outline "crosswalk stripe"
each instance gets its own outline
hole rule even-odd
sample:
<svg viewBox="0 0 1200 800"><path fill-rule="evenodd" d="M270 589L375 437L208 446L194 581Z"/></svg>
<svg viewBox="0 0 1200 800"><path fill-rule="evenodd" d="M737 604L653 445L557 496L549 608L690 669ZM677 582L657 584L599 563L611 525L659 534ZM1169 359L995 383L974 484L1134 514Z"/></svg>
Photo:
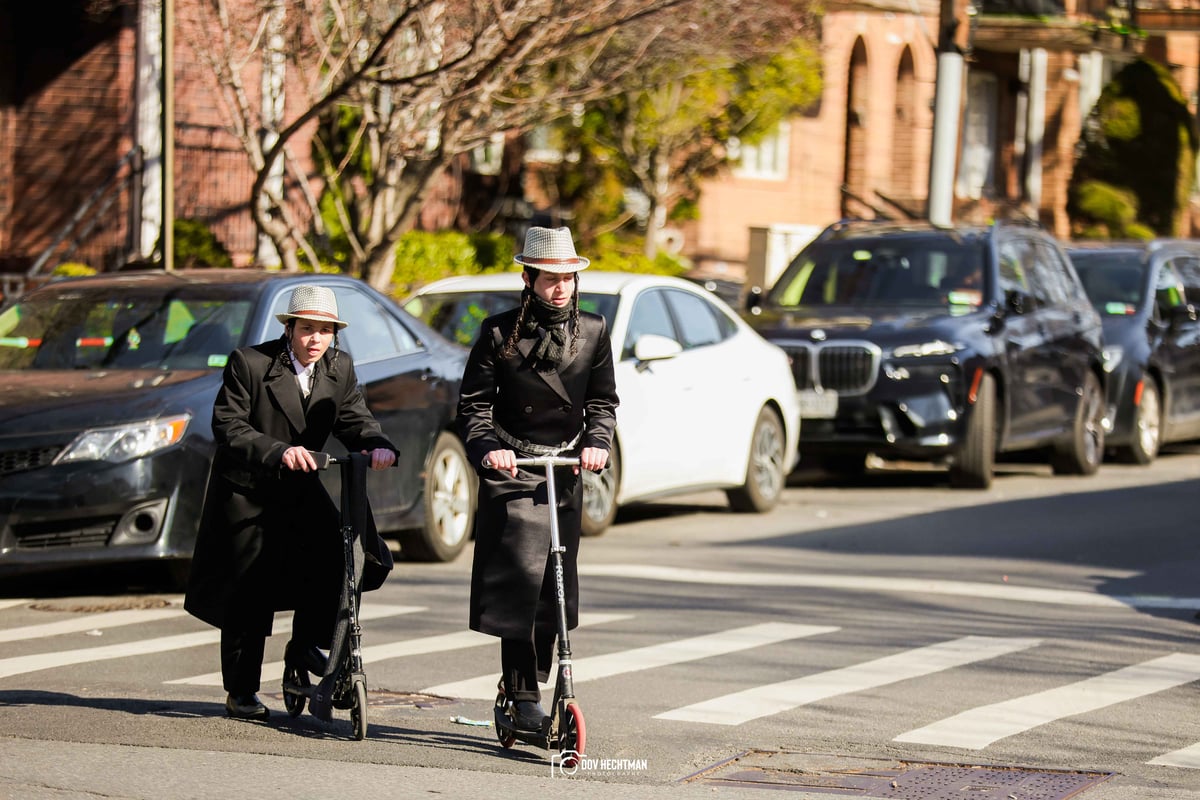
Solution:
<svg viewBox="0 0 1200 800"><path fill-rule="evenodd" d="M776 623L764 623L716 633L592 657L573 659L573 682L577 683L605 678L617 675L722 655L778 642L838 631L837 627ZM468 699L490 699L496 696L496 674L461 680L424 689L421 693ZM552 682L555 674L553 669L551 675Z"/></svg>
<svg viewBox="0 0 1200 800"><path fill-rule="evenodd" d="M1153 765L1180 767L1192 769L1200 769L1200 743L1198 743L1157 757L1145 763Z"/></svg>
<svg viewBox="0 0 1200 800"><path fill-rule="evenodd" d="M390 659L475 647L499 642L495 637L470 630L362 647L361 653L364 664ZM215 686L223 685L220 671L205 674L167 681L164 683ZM597 625L629 618L633 615L594 613L581 613L579 619L580 626ZM266 682L282 680L285 663L278 661L264 664L262 671L262 680ZM491 679L493 696L496 679L494 675Z"/></svg>
<svg viewBox="0 0 1200 800"><path fill-rule="evenodd" d="M855 665L781 682L752 688L658 714L657 719L734 725L785 711L830 697L882 686L1026 649L1038 645L1041 640L1028 638L1001 638L970 636L955 640L919 648Z"/></svg>
<svg viewBox="0 0 1200 800"><path fill-rule="evenodd" d="M922 728L897 736L895 741L948 746L979 750L998 740L1061 718L1080 714L1191 682L1200 679L1200 656L1176 653L1123 668L1061 687L970 710Z"/></svg>
<svg viewBox="0 0 1200 800"><path fill-rule="evenodd" d="M202 631L97 647L83 648L0 659L0 678L53 668L120 658L143 655L218 643L220 639L220 630L207 629ZM425 608L407 606L365 605L361 614L362 620L420 611ZM291 630L290 613L286 619L277 619L274 626L275 633L283 633Z"/></svg>
<svg viewBox="0 0 1200 800"><path fill-rule="evenodd" d="M0 599L0 610L16 606L28 604L34 601L27 599Z"/></svg>
<svg viewBox="0 0 1200 800"><path fill-rule="evenodd" d="M695 569L646 564L589 564L579 565L579 574L586 576L628 578L670 582L777 587L825 588L834 590L949 595L1037 603L1092 607L1184 609L1200 609L1200 598L1147 595L1108 596L1087 591L1063 590L1020 586L1008 583L982 583L910 578L820 574L756 572L739 572Z"/></svg>
<svg viewBox="0 0 1200 800"><path fill-rule="evenodd" d="M10 642L82 632L157 621L186 615L186 610L174 608L161 609L136 609L90 614L70 619L8 629L0 629L0 642Z"/></svg>

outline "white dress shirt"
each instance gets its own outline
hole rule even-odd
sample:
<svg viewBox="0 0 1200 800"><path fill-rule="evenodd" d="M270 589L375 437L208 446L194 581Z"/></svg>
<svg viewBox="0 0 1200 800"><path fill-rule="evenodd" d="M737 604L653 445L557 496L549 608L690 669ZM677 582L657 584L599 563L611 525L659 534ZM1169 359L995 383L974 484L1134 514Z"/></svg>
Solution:
<svg viewBox="0 0 1200 800"><path fill-rule="evenodd" d="M304 366L296 359L295 354L289 351L294 371L296 374L297 383L303 397L307 398L311 391L315 363Z"/></svg>

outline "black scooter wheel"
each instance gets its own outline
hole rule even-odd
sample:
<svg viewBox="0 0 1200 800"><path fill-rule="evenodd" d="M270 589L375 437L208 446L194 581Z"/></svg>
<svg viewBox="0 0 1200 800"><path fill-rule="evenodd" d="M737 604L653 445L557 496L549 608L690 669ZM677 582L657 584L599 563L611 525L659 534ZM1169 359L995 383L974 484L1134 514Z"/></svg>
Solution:
<svg viewBox="0 0 1200 800"><path fill-rule="evenodd" d="M573 702L569 702L565 705L562 722L562 729L559 738L561 761L562 767L567 769L574 768L585 754L586 740L586 731L583 713L579 705Z"/></svg>
<svg viewBox="0 0 1200 800"><path fill-rule="evenodd" d="M301 668L286 667L282 681L283 687L283 698L286 711L292 717L298 717L305 709L306 696L297 690L308 689L311 685L307 671Z"/></svg>
<svg viewBox="0 0 1200 800"><path fill-rule="evenodd" d="M365 739L367 734L367 694L365 682L361 680L356 680L353 687L354 697L354 703L350 711L351 720L354 730L355 738L360 741Z"/></svg>
<svg viewBox="0 0 1200 800"><path fill-rule="evenodd" d="M502 721L506 718L507 712L507 701L502 691L497 697L494 710L495 722L495 728L498 740L502 748L509 749L515 744L516 738L515 734L510 730L505 727Z"/></svg>

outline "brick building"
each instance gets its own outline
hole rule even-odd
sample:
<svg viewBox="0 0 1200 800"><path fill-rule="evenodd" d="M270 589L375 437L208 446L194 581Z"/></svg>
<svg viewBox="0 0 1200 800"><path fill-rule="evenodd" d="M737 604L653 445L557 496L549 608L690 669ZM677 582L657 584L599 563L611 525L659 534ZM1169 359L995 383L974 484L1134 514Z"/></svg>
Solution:
<svg viewBox="0 0 1200 800"><path fill-rule="evenodd" d="M153 254L162 220L161 51L162 3L48 0L39 4L0 4L0 270L19 275L70 259L108 269ZM820 23L825 85L819 105L783 126L775 138L743 151L740 169L703 187L699 218L673 234L701 272L755 281L768 277L792 251L826 224L842 216L923 216L928 200L941 10L936 0L831 0ZM954 218L990 215L1009 208L1034 216L1058 235L1067 235L1066 192L1081 124L1109 74L1141 51L1169 65L1195 108L1200 49L1189 12L1138 9L1146 39L1105 33L1112 7L1081 0L983 0L971 25L954 180ZM239 142L225 130L217 96L193 46L208 34L188 28L187 13L179 13L175 33L174 216L205 220L240 264L255 261L257 245L247 200L253 176ZM308 213L299 190L312 172L305 135L292 140L297 168L283 177L298 216ZM446 224L463 193L448 184L425 214L428 225ZM1042 3L1038 9L1013 7L1012 3ZM249 75L251 94L263 84ZM285 102L295 89L283 84Z"/></svg>

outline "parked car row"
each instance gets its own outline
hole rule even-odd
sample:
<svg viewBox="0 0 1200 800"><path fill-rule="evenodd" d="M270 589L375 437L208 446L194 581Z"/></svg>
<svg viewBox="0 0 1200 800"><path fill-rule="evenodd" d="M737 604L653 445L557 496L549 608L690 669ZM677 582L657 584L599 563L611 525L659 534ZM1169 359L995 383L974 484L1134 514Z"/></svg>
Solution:
<svg viewBox="0 0 1200 800"><path fill-rule="evenodd" d="M943 464L954 487L987 488L998 456L1018 452L1045 456L1056 474L1092 475L1106 454L1141 465L1153 461L1163 443L1200 438L1200 242L1074 243L1068 249L1036 226L1004 223L982 226L847 221L832 225L800 252L771 288L752 288L741 314L702 283L660 276L589 272L580 277L581 307L604 316L611 331L620 403L610 469L585 476L584 534L603 534L622 506L697 490L722 489L734 511L765 512L776 506L791 471L811 463L844 474L864 471L870 455ZM0 576L99 564L157 562L177 585L186 575L213 458L211 409L230 350L282 334L277 320L296 284L314 281L333 288L348 326L337 343L353 357L371 409L401 451L400 469L370 474L368 490L379 527L413 560L452 561L469 542L474 526L477 481L454 428L462 366L484 318L518 304L522 285L519 273L450 278L429 284L399 305L361 282L344 276L235 270L118 273L56 282L34 289L0 312Z"/></svg>

